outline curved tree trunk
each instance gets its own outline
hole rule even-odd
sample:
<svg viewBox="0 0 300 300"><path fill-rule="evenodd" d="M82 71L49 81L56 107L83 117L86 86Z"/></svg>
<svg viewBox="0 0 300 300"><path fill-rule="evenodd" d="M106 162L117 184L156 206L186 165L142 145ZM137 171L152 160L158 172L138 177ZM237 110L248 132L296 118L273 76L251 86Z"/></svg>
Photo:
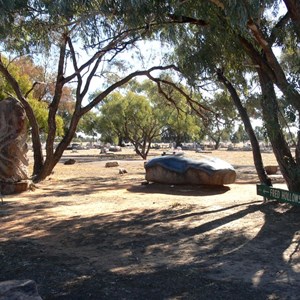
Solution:
<svg viewBox="0 0 300 300"><path fill-rule="evenodd" d="M28 105L24 106L31 128L32 141L33 149L34 164L33 169L33 176L36 176L40 171L43 167L44 159L42 151L42 146L39 133L39 128L36 119L32 110L31 106L26 102L26 104Z"/></svg>
<svg viewBox="0 0 300 300"><path fill-rule="evenodd" d="M300 4L299 0L284 0L284 2L288 10L292 21L297 35L299 40L300 40Z"/></svg>
<svg viewBox="0 0 300 300"><path fill-rule="evenodd" d="M282 132L280 124L278 118L278 105L273 83L269 76L262 69L258 69L259 78L262 91L262 96L261 103L263 115L265 122L269 138L273 148L274 153L280 168L282 174L287 184L289 190L295 192L300 192L300 169L292 155L288 145L286 141Z"/></svg>
<svg viewBox="0 0 300 300"><path fill-rule="evenodd" d="M46 154L46 158L42 168L41 168L34 179L34 182L39 182L43 180L48 176L50 175L54 168L61 158L63 154L63 153L72 140L75 135L77 126L79 121L81 117L81 114L75 112L73 115L70 126L67 132L61 142L59 143L54 152L50 152L49 149Z"/></svg>
<svg viewBox="0 0 300 300"><path fill-rule="evenodd" d="M142 157L142 159L146 160L147 156L144 152L144 151L139 149L139 144L137 144L134 142L132 142L134 146L136 154Z"/></svg>
<svg viewBox="0 0 300 300"><path fill-rule="evenodd" d="M270 186L272 185L270 179L267 175L265 171L258 141L255 134L250 121L248 114L246 110L243 106L237 93L235 89L232 85L226 78L223 74L221 70L218 69L217 72L218 78L226 87L230 94L235 105L238 110L244 124L245 129L248 134L252 146L253 158L254 162L258 176L259 176L260 182Z"/></svg>
<svg viewBox="0 0 300 300"><path fill-rule="evenodd" d="M217 137L219 138L215 139L215 144L214 149L217 150L219 149L221 141L221 137Z"/></svg>

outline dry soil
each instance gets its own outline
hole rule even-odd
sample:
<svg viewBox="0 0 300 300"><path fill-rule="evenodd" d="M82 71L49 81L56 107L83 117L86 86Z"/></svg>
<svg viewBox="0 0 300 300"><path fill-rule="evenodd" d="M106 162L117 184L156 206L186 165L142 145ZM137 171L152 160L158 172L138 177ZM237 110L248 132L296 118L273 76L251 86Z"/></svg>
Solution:
<svg viewBox="0 0 300 300"><path fill-rule="evenodd" d="M144 161L135 156L131 149L111 156L100 155L98 150L80 150L75 153L67 151L51 176L32 190L18 195L6 196L0 208L0 280L21 279L32 279L36 281L42 299L299 299L300 271L299 239L300 235L300 212L298 208L272 201L263 204L262 197L256 195L256 184L258 180L254 170L251 152L214 151L204 155L219 157L233 164L238 174L236 183L224 187L180 186L153 184L143 185L144 175ZM272 153L263 153L264 164L277 164ZM273 178L275 186L285 188L281 175L277 174ZM104 168L106 161L118 161L119 167ZM73 165L64 165L64 161L72 156L77 162ZM199 159L202 154L189 151L185 155ZM126 174L119 174L120 167L127 170ZM160 155L158 151L150 155Z"/></svg>

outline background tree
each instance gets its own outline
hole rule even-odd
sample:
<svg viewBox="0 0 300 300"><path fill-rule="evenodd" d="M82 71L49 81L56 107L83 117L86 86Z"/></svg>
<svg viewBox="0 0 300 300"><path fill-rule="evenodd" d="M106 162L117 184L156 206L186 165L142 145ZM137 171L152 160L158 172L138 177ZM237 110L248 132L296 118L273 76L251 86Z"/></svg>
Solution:
<svg viewBox="0 0 300 300"><path fill-rule="evenodd" d="M179 64L180 69L185 73L190 82L199 87L203 85L203 79L209 79L215 83L214 78L218 79L230 93L234 102L238 109L250 137L254 151L254 161L261 181L270 185L269 179L265 175L258 145L248 114L240 100L248 77L257 78L261 93L260 102L263 119L273 150L283 175L290 190L295 191L300 191L300 174L299 170L300 156L300 142L298 137L295 158L291 152L282 130L281 124L279 119L280 111L279 99L275 91L275 86L281 91L284 96L285 101L295 109L297 115L299 115L300 101L299 89L284 69L278 57L274 52L274 46L282 47L293 44L292 49L296 49L299 38L299 6L295 0L284 1L288 13L281 10L280 1L259 1L243 2L211 0L212 1L202 1L173 3L173 1L162 1L166 4L159 12L158 19L170 19L180 26L162 29L162 36L172 42L176 48L174 58ZM247 89L250 92L253 86Z"/></svg>
<svg viewBox="0 0 300 300"><path fill-rule="evenodd" d="M232 133L235 124L238 119L237 111L234 109L232 107L230 96L225 91L221 93L215 93L213 99L208 99L206 100L213 109L209 114L209 116L205 124L201 127L201 131L202 135L208 136L208 138L215 142L215 149L218 149L222 140L228 140L231 133Z"/></svg>
<svg viewBox="0 0 300 300"><path fill-rule="evenodd" d="M162 125L161 136L162 141L170 143L175 143L175 147L181 146L182 143L199 141L201 136L201 120L206 119L208 110L203 106L203 102L200 95L194 94L192 95L193 101L187 95L187 87L181 84L180 86L180 90L175 89L173 85L170 85L164 88L163 93L158 90L157 92L157 87L151 80L146 80L141 84L135 84L135 88L136 90L147 94L148 99L150 99L151 105L155 110L156 114ZM170 75L164 78L169 82L174 82Z"/></svg>
<svg viewBox="0 0 300 300"><path fill-rule="evenodd" d="M27 95L20 87L20 83L9 71L8 64L3 59L3 55L0 56L0 71L12 87L15 97L23 104L31 126L34 155L34 181L41 181L50 174L74 136L81 117L90 111L118 87L128 82L134 77L144 75L152 78L151 71L170 69L174 66L159 66L140 71L134 71L122 75L122 70L129 70L129 66L117 59L119 54L127 51L139 41L149 35L149 28L145 26L145 22L140 23L138 18L134 24L128 25L125 21L126 15L119 14L119 7L117 3L105 1L85 1L81 0L71 1L40 1L29 1L23 5L11 5L6 2L2 5L9 13L10 17L4 25L3 29L8 29L2 37L2 48L7 51L15 51L39 54L54 54L53 64L56 64L56 72L53 84L53 91L48 101L48 131L46 143L46 154L44 159L42 149L39 128L34 112L28 100ZM71 83L74 88L74 109L71 114L71 119L63 137L58 145L53 146L58 133L56 119L64 92L64 87L70 87ZM103 78L104 83L99 94L88 101L89 90L93 80ZM120 76L115 76L115 81L105 85L105 75L115 71ZM83 57L82 53L88 53L88 57Z"/></svg>
<svg viewBox="0 0 300 300"><path fill-rule="evenodd" d="M91 136L94 142L95 135L96 137L99 132L97 130L97 124L99 124L100 120L100 118L97 114L97 113L93 111L90 111L84 115L79 122L77 129L77 131L81 132L88 136Z"/></svg>
<svg viewBox="0 0 300 300"><path fill-rule="evenodd" d="M239 142L245 143L249 138L247 133L242 125L239 125L237 130L232 134L231 138L231 142L234 144L241 143Z"/></svg>
<svg viewBox="0 0 300 300"><path fill-rule="evenodd" d="M123 96L119 93L115 93L111 95L111 99L106 102L100 109L101 113L100 123L101 125L101 132L107 141L107 136L114 137L114 136L118 138L120 144L125 141L130 141L133 145L136 153L144 159L146 159L150 149L153 140L160 135L161 128L161 124L158 119L155 111L151 106L149 100L144 96L136 94L132 92L127 92L125 96Z"/></svg>
<svg viewBox="0 0 300 300"><path fill-rule="evenodd" d="M105 102L101 105L100 110L100 118L97 124L97 130L101 135L101 141L111 143L121 146L125 138L124 135L125 117L124 112L125 114L125 107L123 103L124 98L120 92L114 92L105 99Z"/></svg>
<svg viewBox="0 0 300 300"><path fill-rule="evenodd" d="M196 115L191 113L188 105L185 105L187 110L182 110L183 106L181 101L180 110L178 109L178 105L175 107L171 105L165 107L164 112L168 117L162 129L162 133L161 137L163 142L175 143L175 147L181 147L183 143L199 141L200 133L200 124L199 119Z"/></svg>

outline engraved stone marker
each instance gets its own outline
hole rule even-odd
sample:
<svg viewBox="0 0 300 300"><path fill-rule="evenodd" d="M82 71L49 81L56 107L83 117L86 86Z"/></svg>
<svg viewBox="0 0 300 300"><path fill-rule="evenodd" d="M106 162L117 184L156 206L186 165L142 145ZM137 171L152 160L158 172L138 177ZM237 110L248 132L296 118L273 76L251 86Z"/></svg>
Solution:
<svg viewBox="0 0 300 300"><path fill-rule="evenodd" d="M26 141L27 137L26 114L24 109L20 103L14 98L9 98L0 101L0 192L3 194L9 194L21 192L28 188L28 170L27 147Z"/></svg>

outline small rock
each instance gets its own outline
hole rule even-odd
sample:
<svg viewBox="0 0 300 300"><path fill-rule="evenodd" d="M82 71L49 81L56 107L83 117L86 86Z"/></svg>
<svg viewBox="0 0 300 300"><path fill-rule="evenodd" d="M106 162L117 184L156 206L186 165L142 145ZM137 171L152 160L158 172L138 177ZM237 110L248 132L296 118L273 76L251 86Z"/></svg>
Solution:
<svg viewBox="0 0 300 300"><path fill-rule="evenodd" d="M42 300L42 299L38 293L37 289L36 284L33 280L8 280L10 281L6 281L0 282L0 299L3 300L19 299L28 300Z"/></svg>
<svg viewBox="0 0 300 300"><path fill-rule="evenodd" d="M67 165L72 165L76 163L76 160L74 159L69 159L65 161L64 164Z"/></svg>
<svg viewBox="0 0 300 300"><path fill-rule="evenodd" d="M119 174L123 174L127 173L127 170L123 168L120 168L119 170Z"/></svg>
<svg viewBox="0 0 300 300"><path fill-rule="evenodd" d="M278 170L278 166L272 165L268 165L270 166L265 166L265 170L268 175L272 175L276 174Z"/></svg>
<svg viewBox="0 0 300 300"><path fill-rule="evenodd" d="M110 162L107 162L105 165L106 168L112 167L116 167L119 166L118 162L114 161Z"/></svg>

